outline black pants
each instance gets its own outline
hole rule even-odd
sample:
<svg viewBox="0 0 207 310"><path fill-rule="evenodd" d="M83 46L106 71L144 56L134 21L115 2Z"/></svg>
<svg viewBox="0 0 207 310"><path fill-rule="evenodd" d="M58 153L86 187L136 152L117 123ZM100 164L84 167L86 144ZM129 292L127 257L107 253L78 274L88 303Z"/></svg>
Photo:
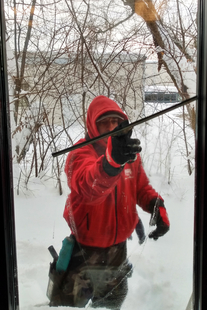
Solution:
<svg viewBox="0 0 207 310"><path fill-rule="evenodd" d="M127 294L128 289L127 278L132 272L132 266L128 262L127 257L126 242L106 248L87 247L81 245L76 242L71 260L67 271L61 286L62 296L62 305L65 305L77 307L84 307L90 299L92 303L91 306L95 308L100 307L105 307L109 309L119 310Z"/></svg>
<svg viewBox="0 0 207 310"><path fill-rule="evenodd" d="M139 220L137 224L135 229L138 237L139 239L139 244L142 244L145 240L146 236L145 235L145 231L144 226L140 217Z"/></svg>

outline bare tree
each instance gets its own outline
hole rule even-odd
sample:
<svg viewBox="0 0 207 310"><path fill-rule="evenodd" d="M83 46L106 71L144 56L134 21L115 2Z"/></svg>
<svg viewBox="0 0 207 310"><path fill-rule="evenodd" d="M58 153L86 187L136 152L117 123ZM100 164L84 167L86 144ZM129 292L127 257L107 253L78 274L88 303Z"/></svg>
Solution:
<svg viewBox="0 0 207 310"><path fill-rule="evenodd" d="M130 6L133 12L140 16L145 22L152 36L155 48L156 48L158 59L158 70L160 70L161 66L164 66L179 92L182 98L185 99L189 98L191 95L196 93L196 38L197 34L196 19L196 12L197 8L195 4L187 5L179 0L174 1L177 7L169 9L170 4L166 1L159 2L159 3L156 9L155 4L152 0L123 0L124 4ZM188 105L187 108L189 117L189 121L195 134L195 109L194 105Z"/></svg>
<svg viewBox="0 0 207 310"><path fill-rule="evenodd" d="M132 120L142 116L144 100L144 70L145 59L155 52L158 56L158 70L164 67L183 99L188 97L195 92L195 84L196 28L194 8L187 6L180 1L176 1L176 16L167 13L173 9L168 7L172 3L163 1L157 8L152 0L128 1L120 0L103 2L90 0L86 1L58 0L39 2L35 0L18 2L14 0L12 6L10 0L5 7L7 20L7 35L13 54L13 65L9 71L9 75L13 83L13 91L11 95L11 110L13 114L12 135L14 143L14 158L20 165L24 161L21 176L25 175L26 185L31 175L42 176L48 174L51 152L73 144L79 136L74 137L69 129L76 124L82 128L82 134L86 133L86 113L88 105L95 96L103 94L116 100ZM53 161L53 173L62 194L61 175L64 160L64 156ZM188 105L188 122L195 131L195 110L193 105ZM187 139L184 132L186 144L186 154L189 154ZM187 22L183 22L183 13L189 17ZM32 159L27 161L27 155Z"/></svg>
<svg viewBox="0 0 207 310"><path fill-rule="evenodd" d="M31 175L42 176L47 173L48 161L52 151L62 148L75 141L69 132L72 124L79 124L85 133L85 118L88 105L96 95L103 94L114 98L131 117L139 117L139 112L135 115L133 111L141 111L143 102L142 80L144 56L140 50L131 52L130 47L136 43L137 37L137 29L132 31L132 26L127 30L123 28L122 17L127 8L122 7L121 14L115 13L110 17L111 7L105 12L105 5L97 16L97 2L89 1L81 1L77 3L73 1L47 1L42 4L35 1L29 2L22 1L14 3L14 17L12 19L10 2L7 7L7 32L11 47L14 51L14 59L15 65L9 72L13 80L14 90L11 100L11 108L14 112L14 123L12 129L12 136L15 141L14 156L19 164L23 161L27 163L26 172L22 172L21 176L25 175L26 183ZM61 182L61 174L64 161L64 156L55 160L53 167L53 173L58 183L60 193L62 193ZM116 38L116 27L120 27L120 37ZM125 19L129 16L127 11ZM29 155L31 160L26 160Z"/></svg>

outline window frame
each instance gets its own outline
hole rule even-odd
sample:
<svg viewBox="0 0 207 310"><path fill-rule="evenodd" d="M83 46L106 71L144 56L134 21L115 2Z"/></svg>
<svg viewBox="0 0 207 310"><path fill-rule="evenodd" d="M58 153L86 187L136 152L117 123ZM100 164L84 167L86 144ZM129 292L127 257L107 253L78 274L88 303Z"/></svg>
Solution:
<svg viewBox="0 0 207 310"><path fill-rule="evenodd" d="M198 0L198 55L197 62L198 68L197 89L198 101L197 99L196 157L195 190L194 252L194 265L193 310L203 310L207 309L207 297L206 293L207 289L207 242L204 241L207 234L207 225L204 224L207 222L207 209L205 208L207 195L207 99L206 97L207 87L207 4L205 0ZM6 57L5 25L3 0L0 0L0 57L1 61L0 84L0 166L1 184L0 189L0 208L1 212L0 221L0 227L3 241L0 266L1 272L1 299L0 304L7 310L19 310L18 289L17 273L16 250L14 209L12 170L11 145L10 129L9 110Z"/></svg>

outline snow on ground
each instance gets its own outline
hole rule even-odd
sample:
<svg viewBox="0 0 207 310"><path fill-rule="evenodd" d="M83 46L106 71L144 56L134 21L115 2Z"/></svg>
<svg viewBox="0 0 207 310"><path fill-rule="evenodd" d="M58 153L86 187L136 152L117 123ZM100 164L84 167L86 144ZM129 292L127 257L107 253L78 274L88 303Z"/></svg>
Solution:
<svg viewBox="0 0 207 310"><path fill-rule="evenodd" d="M133 274L129 281L129 292L121 310L130 310L134 309L145 310L185 310L192 291L193 253L194 175L188 176L184 160L176 149L180 145L177 140L180 136L177 136L175 143L173 139L172 150L173 158L171 163L173 167L173 177L169 185L164 171L149 167L149 157L144 154L146 150L154 150L153 137L150 137L148 141L143 141L143 156L148 167L146 167L151 183L164 198L171 225L170 231L163 237L156 241L147 238L144 244L140 246L134 232L132 240L128 240L128 256L134 267ZM19 288L20 310L48 309L48 300L46 293L48 278L49 264L53 260L47 248L52 244L59 254L62 241L70 232L65 221L62 216L65 202L68 192L66 182L63 186L64 194L60 197L52 179L46 182L34 177L29 184L28 190L21 193L17 196L15 191L16 242L17 246L18 278ZM149 214L138 208L139 214L144 224L147 234L151 229L149 225ZM149 135L157 134L156 130L148 130ZM166 123L166 129L169 122L169 119ZM165 135L167 130L162 130ZM161 139L162 144L166 140ZM60 310L66 307L59 307Z"/></svg>

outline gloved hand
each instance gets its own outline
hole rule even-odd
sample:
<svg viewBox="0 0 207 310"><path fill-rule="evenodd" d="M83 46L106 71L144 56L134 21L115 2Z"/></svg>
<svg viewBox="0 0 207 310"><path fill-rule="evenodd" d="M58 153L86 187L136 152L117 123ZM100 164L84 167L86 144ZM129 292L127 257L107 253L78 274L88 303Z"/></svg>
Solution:
<svg viewBox="0 0 207 310"><path fill-rule="evenodd" d="M160 207L155 207L155 214L152 214L150 225L157 225L157 228L149 234L149 238L153 238L155 240L167 233L169 229L170 225L170 224L166 210L164 206L158 206Z"/></svg>
<svg viewBox="0 0 207 310"><path fill-rule="evenodd" d="M124 133L122 131L121 133L116 135L117 136L110 136L108 139L107 147L106 152L106 158L110 165L111 165L116 168L123 166L128 162L132 162L136 160L137 157L136 154L141 152L142 149L140 145L140 141L138 139L134 139L130 138L132 133L132 129ZM119 129L123 128L129 124L128 120L126 120L114 129Z"/></svg>

